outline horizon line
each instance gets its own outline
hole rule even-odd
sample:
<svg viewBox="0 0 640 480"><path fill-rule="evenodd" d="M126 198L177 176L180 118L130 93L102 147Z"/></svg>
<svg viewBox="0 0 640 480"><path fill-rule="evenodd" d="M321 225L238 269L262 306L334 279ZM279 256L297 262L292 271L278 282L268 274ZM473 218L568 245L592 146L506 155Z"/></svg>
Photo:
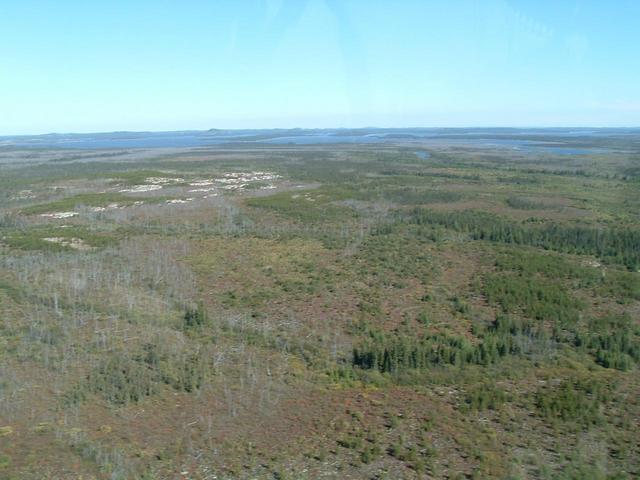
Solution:
<svg viewBox="0 0 640 480"><path fill-rule="evenodd" d="M108 134L139 134L205 132L219 131L224 132L257 131L323 131L368 130L478 130L486 129L519 130L527 129L538 130L594 129L599 130L640 130L640 125L628 126L606 126L584 125L550 126L503 126L495 125L493 126L407 126L397 127L369 126L347 127L270 127L248 128L223 128L215 127L204 129L148 130L110 130L81 132L83 131L55 131L43 133L28 133L6 134L0 133L0 138L49 136L58 135L85 135Z"/></svg>

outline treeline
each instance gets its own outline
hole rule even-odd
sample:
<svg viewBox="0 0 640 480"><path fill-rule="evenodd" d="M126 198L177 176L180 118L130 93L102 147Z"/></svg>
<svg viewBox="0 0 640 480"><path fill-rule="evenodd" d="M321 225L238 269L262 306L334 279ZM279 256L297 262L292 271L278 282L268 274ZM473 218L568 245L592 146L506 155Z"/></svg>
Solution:
<svg viewBox="0 0 640 480"><path fill-rule="evenodd" d="M530 224L512 221L482 212L473 211L451 212L437 212L417 208L404 217L405 221L411 224L441 226L460 232L468 233L472 239L512 244L528 245L570 253L595 255L614 263L621 264L634 271L640 269L640 230L628 228L603 228L584 226L571 226L554 223Z"/></svg>
<svg viewBox="0 0 640 480"><path fill-rule="evenodd" d="M505 316L499 316L486 330L475 344L465 337L442 334L424 335L420 337L410 333L370 331L366 339L353 349L352 365L365 369L375 369L381 372L394 374L409 370L420 370L439 365L488 365L494 363L504 356L528 353L530 344L534 341L545 341L549 338L541 325Z"/></svg>
<svg viewBox="0 0 640 480"><path fill-rule="evenodd" d="M494 360L487 355L480 354L480 350L461 337L441 336L418 338L408 335L389 334L377 333L353 350L353 365L365 369L375 369L383 373L400 373L406 370L424 369L436 365L474 363L490 363Z"/></svg>
<svg viewBox="0 0 640 480"><path fill-rule="evenodd" d="M464 337L438 333L419 336L409 332L370 330L362 341L353 349L352 366L367 370L376 370L382 373L399 374L414 370L423 370L442 365L490 365L508 356L527 356L533 354L544 354L561 346L585 353L603 367L627 370L640 362L640 329L626 316L611 316L592 320L586 325L574 324L565 329L556 326L549 328L538 320L499 314L496 319L482 331L476 331L476 342Z"/></svg>

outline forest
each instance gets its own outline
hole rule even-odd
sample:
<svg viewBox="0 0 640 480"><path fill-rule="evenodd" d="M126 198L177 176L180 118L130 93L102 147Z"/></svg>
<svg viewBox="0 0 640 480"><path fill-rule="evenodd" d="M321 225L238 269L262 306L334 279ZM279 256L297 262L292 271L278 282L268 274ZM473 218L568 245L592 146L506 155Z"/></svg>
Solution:
<svg viewBox="0 0 640 480"><path fill-rule="evenodd" d="M315 479L319 478L574 479L631 479L640 477L640 149L638 136L605 134L571 140L596 145L592 151L567 154L410 139L376 143L211 145L176 149L87 149L0 146L0 478L13 480L62 479ZM569 141L559 132L549 142Z"/></svg>

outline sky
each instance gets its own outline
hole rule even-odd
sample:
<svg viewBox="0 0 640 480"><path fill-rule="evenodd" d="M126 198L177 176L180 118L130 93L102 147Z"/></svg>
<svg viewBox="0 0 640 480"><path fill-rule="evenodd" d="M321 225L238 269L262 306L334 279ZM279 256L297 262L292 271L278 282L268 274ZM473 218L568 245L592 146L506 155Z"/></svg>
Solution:
<svg viewBox="0 0 640 480"><path fill-rule="evenodd" d="M177 130L223 128L310 128L333 127L640 126L640 0L222 0L126 0L92 1L70 0L1 0L0 5L0 135L135 130Z"/></svg>

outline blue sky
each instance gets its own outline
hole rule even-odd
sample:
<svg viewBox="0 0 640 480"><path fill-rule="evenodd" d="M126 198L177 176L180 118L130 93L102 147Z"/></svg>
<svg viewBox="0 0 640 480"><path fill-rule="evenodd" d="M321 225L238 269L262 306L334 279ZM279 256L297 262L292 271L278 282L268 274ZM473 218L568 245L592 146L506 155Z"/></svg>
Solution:
<svg viewBox="0 0 640 480"><path fill-rule="evenodd" d="M0 134L225 128L399 126L640 126L640 0L518 0L393 0L118 0L102 1L58 0L5 0L0 3Z"/></svg>

